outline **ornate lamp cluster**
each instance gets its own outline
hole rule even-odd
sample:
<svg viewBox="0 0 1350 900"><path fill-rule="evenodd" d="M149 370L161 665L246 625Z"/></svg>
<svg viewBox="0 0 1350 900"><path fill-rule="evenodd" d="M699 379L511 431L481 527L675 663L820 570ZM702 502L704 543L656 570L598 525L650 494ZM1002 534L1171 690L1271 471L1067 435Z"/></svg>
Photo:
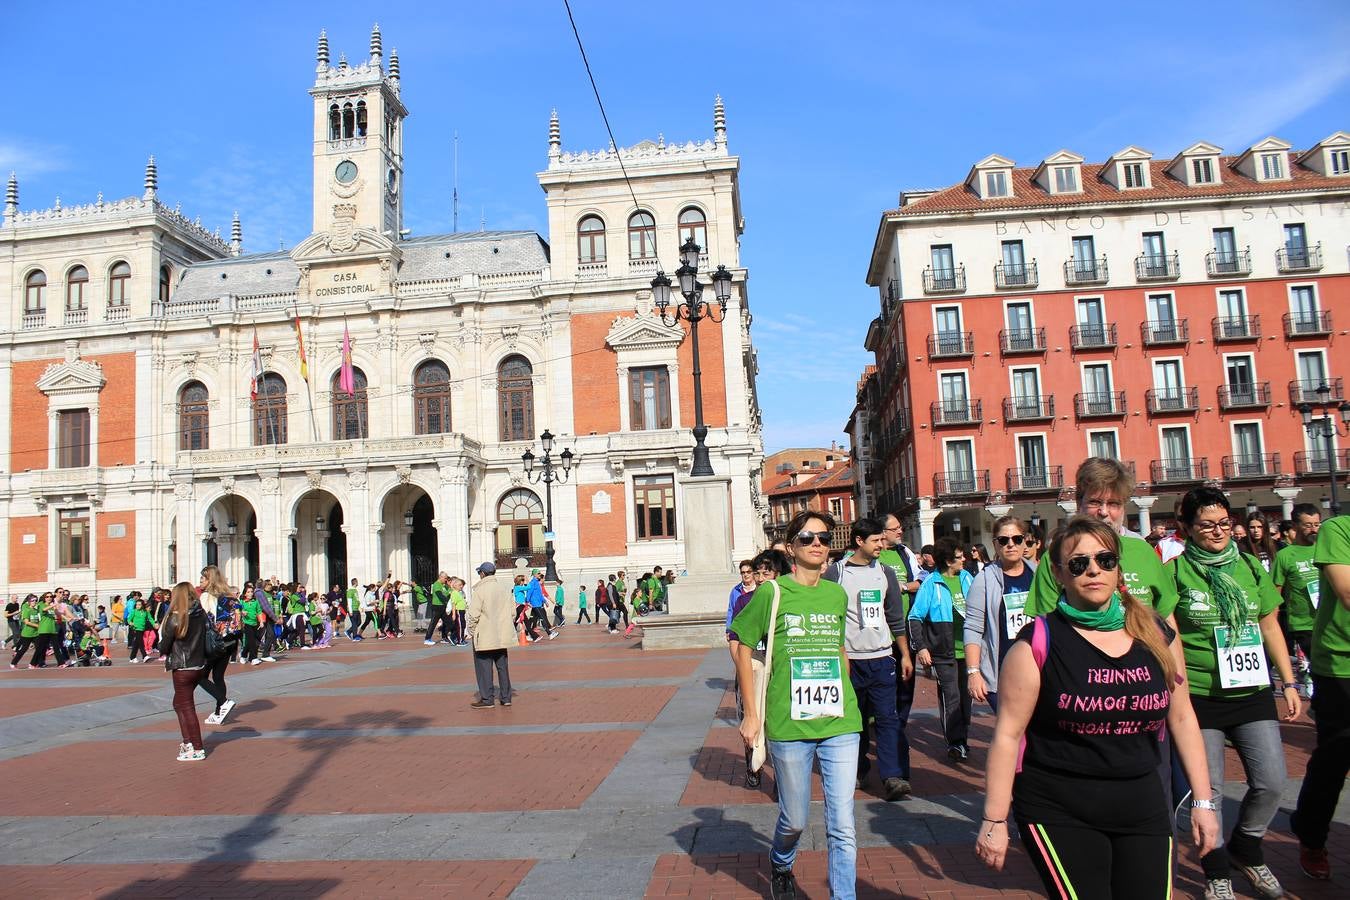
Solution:
<svg viewBox="0 0 1350 900"><path fill-rule="evenodd" d="M573 466L579 459L568 447L560 451L558 464L554 462L552 453L555 437L547 428L540 436L543 455L537 458L529 448L521 456L527 479L534 484L542 482L545 486L545 528L546 534L545 547L546 559L545 582L557 583L558 576L555 564L555 552L552 539L553 527L551 500L551 486L553 482L565 483Z"/></svg>

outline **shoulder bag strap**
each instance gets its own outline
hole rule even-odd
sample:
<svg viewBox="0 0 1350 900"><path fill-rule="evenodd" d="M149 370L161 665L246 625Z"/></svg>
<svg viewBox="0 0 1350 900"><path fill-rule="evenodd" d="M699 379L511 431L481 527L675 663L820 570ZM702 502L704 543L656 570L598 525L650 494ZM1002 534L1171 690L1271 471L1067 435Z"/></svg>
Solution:
<svg viewBox="0 0 1350 900"><path fill-rule="evenodd" d="M766 647L764 665L764 677L762 681L758 699L759 704L758 709L762 723L766 715L765 703L767 695L767 688L772 669L772 658L774 646L774 639L781 592L776 580L770 582L773 587L773 600L771 605L769 625L766 637Z"/></svg>

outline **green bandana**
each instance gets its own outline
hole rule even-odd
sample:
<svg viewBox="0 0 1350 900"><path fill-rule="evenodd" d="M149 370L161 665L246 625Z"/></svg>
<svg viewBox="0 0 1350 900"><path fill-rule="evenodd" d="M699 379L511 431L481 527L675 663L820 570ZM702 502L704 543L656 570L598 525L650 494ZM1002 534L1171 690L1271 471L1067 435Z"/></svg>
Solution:
<svg viewBox="0 0 1350 900"><path fill-rule="evenodd" d="M1119 594L1113 592L1109 602L1103 607L1097 610L1084 611L1070 605L1061 594L1058 604L1058 610L1076 625L1088 629L1102 631L1113 631L1123 629L1125 622L1125 615Z"/></svg>
<svg viewBox="0 0 1350 900"><path fill-rule="evenodd" d="M1230 540L1224 550L1216 552L1208 551L1188 539L1182 555L1206 580L1225 624L1228 628L1229 642L1235 641L1242 625L1246 624L1245 593L1233 577L1232 573L1240 559L1240 553L1235 542Z"/></svg>

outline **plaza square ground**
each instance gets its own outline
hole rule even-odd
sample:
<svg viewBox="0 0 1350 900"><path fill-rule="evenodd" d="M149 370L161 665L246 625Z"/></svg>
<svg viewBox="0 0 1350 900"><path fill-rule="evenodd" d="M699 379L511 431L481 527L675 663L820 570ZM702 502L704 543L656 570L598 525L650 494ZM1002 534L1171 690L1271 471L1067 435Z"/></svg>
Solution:
<svg viewBox="0 0 1350 900"><path fill-rule="evenodd" d="M178 737L167 677L160 666L117 663L112 668L0 672L0 897L507 897L520 898L751 897L767 895L768 840L776 813L771 774L758 789L747 789L734 718L730 660L724 650L646 651L597 627L568 625L556 640L512 650L513 707L472 711L473 672L467 649L424 645L416 637L292 653L276 664L229 669L229 685L238 706L224 727L203 726L209 755L203 764L174 761ZM1026 856L1016 848L1004 873L987 871L971 853L975 820L982 810L982 767L994 720L977 706L970 764L951 766L938 728L932 682L921 679L909 731L914 745L914 799L899 804L880 801L876 775L856 796L859 895L864 897L951 898L1042 896ZM1291 778L1267 844L1268 861L1293 898L1344 897L1350 880L1350 804L1343 800L1329 845L1336 881L1316 883L1301 874L1286 823L1314 737L1307 719L1282 726ZM826 898L823 817L817 805L796 866L800 888L806 897ZM1203 892L1194 859L1185 854L1178 873L1178 896ZM1230 752L1229 821L1244 775Z"/></svg>

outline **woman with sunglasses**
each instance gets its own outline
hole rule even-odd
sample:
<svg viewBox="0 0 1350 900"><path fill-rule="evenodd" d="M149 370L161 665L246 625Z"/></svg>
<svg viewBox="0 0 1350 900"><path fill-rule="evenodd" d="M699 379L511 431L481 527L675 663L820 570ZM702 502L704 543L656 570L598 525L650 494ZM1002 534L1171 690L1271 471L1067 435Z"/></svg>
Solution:
<svg viewBox="0 0 1350 900"><path fill-rule="evenodd" d="M984 567L971 584L964 625L965 663L969 696L975 701L986 702L997 713L998 675L1000 664L1028 620L1024 610L1036 565L1024 558L1024 548L1028 532L1024 522L1013 516L1002 516L994 524L996 562Z"/></svg>
<svg viewBox="0 0 1350 900"><path fill-rule="evenodd" d="M1232 898L1231 867L1236 865L1260 897L1283 897L1282 887L1263 861L1262 840L1278 808L1286 780L1286 765L1267 659L1273 662L1282 680L1287 722L1297 719L1301 709L1286 645L1277 620L1280 597L1258 558L1240 552L1232 534L1231 505L1222 490L1202 486L1188 492L1182 500L1179 521L1186 535L1185 550L1166 566L1180 594L1174 610L1159 606L1161 616L1174 612L1183 648L1190 693L1203 738L1213 796L1221 800L1224 781L1224 747L1231 741L1246 772L1249 785L1229 839L1201 859L1208 886L1205 898ZM1192 781L1193 797L1211 797Z"/></svg>
<svg viewBox="0 0 1350 900"><path fill-rule="evenodd" d="M1110 523L1079 515L1055 532L1045 564L1053 566L1062 589L1055 609L1026 626L1005 659L1000 676L1000 707L988 761L984 815L976 841L976 855L994 869L1001 869L1007 854L1009 812L1015 813L1020 835L1049 896L1057 898L1168 898L1171 892L1172 824L1159 772L1161 732L1169 729L1186 770L1209 797L1203 745L1185 687L1181 650L1175 634L1150 608L1130 594L1121 578L1121 539ZM1191 835L1202 855L1217 843L1218 828L1212 800L1195 801Z"/></svg>
<svg viewBox="0 0 1350 900"><path fill-rule="evenodd" d="M923 581L907 617L909 640L918 664L932 668L939 684L939 713L950 759L956 763L969 758L968 739L971 710L964 659L965 654L963 634L966 604L974 578L963 568L965 553L952 538L941 538L933 544L932 554L936 570Z"/></svg>

